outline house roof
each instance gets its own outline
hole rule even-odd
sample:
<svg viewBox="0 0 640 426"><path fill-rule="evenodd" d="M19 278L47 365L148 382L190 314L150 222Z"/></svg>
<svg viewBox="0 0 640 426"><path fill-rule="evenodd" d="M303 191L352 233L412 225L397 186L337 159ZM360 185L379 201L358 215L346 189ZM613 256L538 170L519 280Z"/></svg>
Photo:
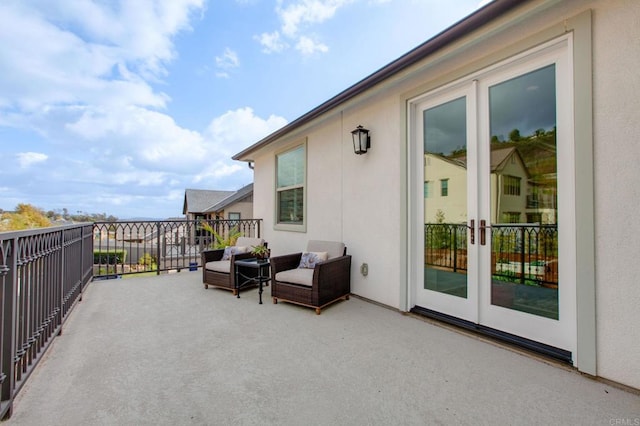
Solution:
<svg viewBox="0 0 640 426"><path fill-rule="evenodd" d="M253 193L253 182L252 184L247 185L211 206L207 208L204 212L216 212L224 209L228 206L236 202L240 201Z"/></svg>
<svg viewBox="0 0 640 426"><path fill-rule="evenodd" d="M513 155L520 157L520 161L523 165L524 162L518 151L515 147L505 147L507 148L492 149L490 155L490 169L492 173L500 170L505 167L507 160ZM439 154L432 153L428 153L425 155L431 155L451 164L461 167L466 168L467 161L467 157L465 156L450 158L445 157Z"/></svg>
<svg viewBox="0 0 640 426"><path fill-rule="evenodd" d="M192 213L201 213L207 211L208 208L235 193L235 191L205 190L195 189L186 189L183 208L183 214Z"/></svg>
<svg viewBox="0 0 640 426"><path fill-rule="evenodd" d="M446 29L396 60L392 62L310 111L278 130L233 156L233 160L252 161L251 154L281 137L308 123L340 105L368 90L387 79L397 74L434 53L502 15L514 8L523 4L524 0L495 0Z"/></svg>
<svg viewBox="0 0 640 426"><path fill-rule="evenodd" d="M505 165L507 160L514 152L519 155L515 147L510 147L506 148L498 149L491 151L490 161L491 171L496 171L502 169Z"/></svg>

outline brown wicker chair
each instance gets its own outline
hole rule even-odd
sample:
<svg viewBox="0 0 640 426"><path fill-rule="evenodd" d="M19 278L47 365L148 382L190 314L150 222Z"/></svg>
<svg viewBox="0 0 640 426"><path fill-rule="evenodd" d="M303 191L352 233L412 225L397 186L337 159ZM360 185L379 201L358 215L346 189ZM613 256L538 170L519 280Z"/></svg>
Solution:
<svg viewBox="0 0 640 426"><path fill-rule="evenodd" d="M236 242L235 247L242 247L246 248L246 252L232 254L230 260L223 260L224 249L205 250L201 252L203 279L204 288L206 289L210 286L231 290L233 295L237 295L237 291L235 287L235 268L234 264L236 260L245 259L255 257L251 252L253 246L267 245L262 238L257 238L239 237Z"/></svg>
<svg viewBox="0 0 640 426"><path fill-rule="evenodd" d="M299 267L303 253L298 253L275 257L271 258L271 291L273 303L283 301L298 304L304 306L315 308L316 314L320 314L322 309L328 305L341 299L348 300L350 293L350 278L351 256L346 254L346 248L343 243L312 240L308 242L307 252L327 253L327 260L318 262L313 269Z"/></svg>

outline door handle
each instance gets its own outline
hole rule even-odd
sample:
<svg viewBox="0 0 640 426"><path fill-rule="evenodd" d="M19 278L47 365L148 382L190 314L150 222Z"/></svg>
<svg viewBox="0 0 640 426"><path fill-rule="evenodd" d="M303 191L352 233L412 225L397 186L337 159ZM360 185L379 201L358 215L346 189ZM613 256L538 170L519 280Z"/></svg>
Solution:
<svg viewBox="0 0 640 426"><path fill-rule="evenodd" d="M475 244L475 220L473 219L470 220L470 225L469 225L466 227L470 229L470 244Z"/></svg>
<svg viewBox="0 0 640 426"><path fill-rule="evenodd" d="M484 232L488 229L491 229L491 226L486 225L486 220L482 220L481 219L479 228L480 234L480 244L484 246L485 244L486 246L486 232Z"/></svg>

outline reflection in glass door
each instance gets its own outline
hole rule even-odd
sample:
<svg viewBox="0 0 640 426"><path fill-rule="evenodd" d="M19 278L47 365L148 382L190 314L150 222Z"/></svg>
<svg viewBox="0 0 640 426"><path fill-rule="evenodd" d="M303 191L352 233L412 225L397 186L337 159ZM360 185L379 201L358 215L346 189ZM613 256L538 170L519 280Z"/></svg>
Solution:
<svg viewBox="0 0 640 426"><path fill-rule="evenodd" d="M410 103L415 157L411 158L413 182L412 191L418 202L412 204L412 248L413 306L440 315L466 321L481 329L491 330L570 352L575 345L575 281L571 272L575 229L569 219L574 205L571 120L572 114L566 43L562 41L541 50L526 60L514 60L427 94ZM558 170L558 152L564 166Z"/></svg>
<svg viewBox="0 0 640 426"><path fill-rule="evenodd" d="M425 258L424 289L430 290L462 298L467 298L467 182L466 159L467 146L466 109L466 97L461 97L423 111L424 153L424 238Z"/></svg>
<svg viewBox="0 0 640 426"><path fill-rule="evenodd" d="M490 167L490 216L491 224L490 229L480 229L481 238L486 231L491 237L491 304L556 320L559 316L558 303L558 233L556 135L556 104L555 65L550 65L489 87Z"/></svg>

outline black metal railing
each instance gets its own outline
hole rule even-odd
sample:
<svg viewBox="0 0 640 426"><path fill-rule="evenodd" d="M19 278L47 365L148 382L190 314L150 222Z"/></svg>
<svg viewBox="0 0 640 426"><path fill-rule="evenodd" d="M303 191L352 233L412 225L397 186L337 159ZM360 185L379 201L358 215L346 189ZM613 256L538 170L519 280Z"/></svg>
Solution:
<svg viewBox="0 0 640 426"><path fill-rule="evenodd" d="M492 226L492 274L495 279L511 282L557 288L558 284L558 229L556 225L520 224L501 224Z"/></svg>
<svg viewBox="0 0 640 426"><path fill-rule="evenodd" d="M50 228L0 233L0 284L2 288L1 312L0 383L1 390L0 407L0 418L10 417L14 399L53 340L59 333L69 313L77 301L81 300L83 289L92 279L93 224L87 223Z"/></svg>
<svg viewBox="0 0 640 426"><path fill-rule="evenodd" d="M466 224L455 224L437 223L435 224L425 224L425 265L432 266L451 270L454 272L466 272L467 268L467 229Z"/></svg>
<svg viewBox="0 0 640 426"><path fill-rule="evenodd" d="M114 278L129 274L152 273L158 274L170 271L179 271L183 269L196 270L200 265L200 251L213 246L221 240L222 244L232 236L260 237L262 219L246 219L242 220L206 220L215 233L207 231L200 220L129 221L105 222L95 222L94 227L94 268L93 273L96 278Z"/></svg>
<svg viewBox="0 0 640 426"><path fill-rule="evenodd" d="M558 287L558 225L519 224L491 224L492 274L495 279L512 282L550 287ZM427 223L425 227L425 265L463 273L467 272L467 224Z"/></svg>

